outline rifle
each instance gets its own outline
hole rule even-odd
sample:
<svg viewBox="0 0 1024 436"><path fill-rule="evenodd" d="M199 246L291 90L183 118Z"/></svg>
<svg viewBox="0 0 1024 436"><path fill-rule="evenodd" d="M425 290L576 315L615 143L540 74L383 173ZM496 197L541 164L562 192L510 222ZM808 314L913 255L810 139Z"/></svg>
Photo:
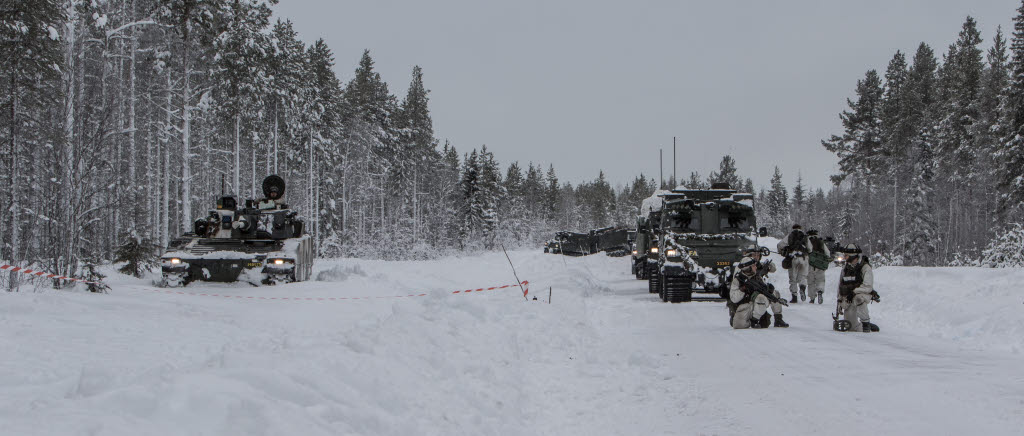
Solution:
<svg viewBox="0 0 1024 436"><path fill-rule="evenodd" d="M763 295L772 303L778 303L785 306L789 306L788 302L777 297L770 291L768 287L763 281L748 279L744 281L743 285L750 294L759 293Z"/></svg>

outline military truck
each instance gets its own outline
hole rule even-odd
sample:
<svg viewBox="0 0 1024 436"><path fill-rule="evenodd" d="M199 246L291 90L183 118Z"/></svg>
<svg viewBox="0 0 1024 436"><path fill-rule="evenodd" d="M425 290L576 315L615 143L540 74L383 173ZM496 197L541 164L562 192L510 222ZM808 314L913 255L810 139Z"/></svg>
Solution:
<svg viewBox="0 0 1024 436"><path fill-rule="evenodd" d="M752 194L738 192L725 185L716 185L706 190L677 189L659 195L662 200L656 266L650 278L651 287L655 287L663 302L681 302L692 301L694 293L706 294L704 299L720 300L726 298L734 270L734 264L740 260L745 252L759 248Z"/></svg>
<svg viewBox="0 0 1024 436"><path fill-rule="evenodd" d="M663 201L661 196L670 192L665 190L658 190L642 202L638 219L638 266L642 279L648 280L648 289L650 293L658 293L660 289L660 276L656 273L658 265L659 241L661 234L661 221ZM644 241L639 240L641 232L644 236ZM641 229L640 225L641 220L644 224Z"/></svg>
<svg viewBox="0 0 1024 436"><path fill-rule="evenodd" d="M646 216L638 216L635 233L635 239L631 255L631 273L639 280L647 280L647 254L651 247L650 240L651 242L650 226Z"/></svg>

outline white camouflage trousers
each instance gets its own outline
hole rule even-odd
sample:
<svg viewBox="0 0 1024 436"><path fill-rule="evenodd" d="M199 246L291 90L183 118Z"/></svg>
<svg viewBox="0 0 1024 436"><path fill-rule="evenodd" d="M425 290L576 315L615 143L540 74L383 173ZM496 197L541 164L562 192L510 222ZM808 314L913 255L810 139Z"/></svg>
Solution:
<svg viewBox="0 0 1024 436"><path fill-rule="evenodd" d="M821 270L811 267L808 276L808 293L808 298L812 298L812 296L816 296L819 292L823 292L825 287L825 270Z"/></svg>
<svg viewBox="0 0 1024 436"><path fill-rule="evenodd" d="M808 283L809 260L805 257L793 257L792 262L792 266L788 269L790 286L790 292L794 295L799 295L800 285L806 288Z"/></svg>
<svg viewBox="0 0 1024 436"><path fill-rule="evenodd" d="M844 320L850 321L852 325L850 331L863 332L862 322L870 322L870 317L868 307L870 300L870 295L857 293L854 297L852 302L848 302L845 298L841 300L840 305L844 312Z"/></svg>
<svg viewBox="0 0 1024 436"><path fill-rule="evenodd" d="M754 301L738 305L735 313L732 319L732 327L735 329L743 329L751 327L751 318L761 318L766 312L770 305L774 314L781 314L782 307L780 303L769 303L768 299L765 295L758 294ZM780 298L778 291L774 291L774 297Z"/></svg>

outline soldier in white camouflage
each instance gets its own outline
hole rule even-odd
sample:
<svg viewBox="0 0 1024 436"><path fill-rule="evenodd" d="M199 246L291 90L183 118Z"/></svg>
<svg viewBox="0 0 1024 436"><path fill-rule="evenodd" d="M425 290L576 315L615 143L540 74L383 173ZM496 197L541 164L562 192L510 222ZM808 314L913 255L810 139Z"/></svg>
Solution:
<svg viewBox="0 0 1024 436"><path fill-rule="evenodd" d="M870 317L868 305L871 301L880 301L879 295L873 288L873 271L867 257L862 255L860 247L855 244L848 244L843 250L848 256L840 278L839 291L839 305L844 315L844 319L851 323L851 331L875 332L879 331L878 326L870 322Z"/></svg>
<svg viewBox="0 0 1024 436"><path fill-rule="evenodd" d="M816 298L818 304L823 304L823 294L825 286L825 272L831 261L831 253L824 240L819 237L818 231L813 229L808 231L808 238L811 248L809 259L813 260L815 256L823 256L824 265L815 265L814 262L809 262L810 269L808 273L807 296L813 304ZM819 266L824 266L824 269L820 269Z"/></svg>
<svg viewBox="0 0 1024 436"><path fill-rule="evenodd" d="M808 254L811 248L806 236L800 224L794 224L791 231L788 236L780 241L777 245L778 252L785 256L783 267L788 269L790 286L791 298L790 303L796 303L799 294L806 300L806 293L809 267L808 260Z"/></svg>

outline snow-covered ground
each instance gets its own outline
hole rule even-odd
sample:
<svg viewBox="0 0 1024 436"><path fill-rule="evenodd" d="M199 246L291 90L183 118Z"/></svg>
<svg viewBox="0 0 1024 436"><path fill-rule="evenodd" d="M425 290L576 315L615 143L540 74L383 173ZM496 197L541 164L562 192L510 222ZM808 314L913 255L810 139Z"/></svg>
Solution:
<svg viewBox="0 0 1024 436"><path fill-rule="evenodd" d="M543 254L539 250L511 252L521 279L531 281L529 302L514 288L453 295L450 291L515 283L503 253L421 262L342 260L320 262L313 273L321 280L275 287L193 284L184 291L218 296L155 292L148 283L112 273L110 295L45 291L0 294L0 434L11 435L286 435L481 435L822 434L827 435L934 434L1019 434L1024 426L1024 292L1024 269L880 268L875 275L883 303L871 305L872 318L883 330L877 334L832 332L836 270L830 270L826 304L799 303L784 311L790 329L731 330L723 303L663 304L629 273L629 258L594 256L575 258ZM278 299L326 297L386 297L421 293L423 297L322 300ZM786 288L784 271L772 278L778 288Z"/></svg>

